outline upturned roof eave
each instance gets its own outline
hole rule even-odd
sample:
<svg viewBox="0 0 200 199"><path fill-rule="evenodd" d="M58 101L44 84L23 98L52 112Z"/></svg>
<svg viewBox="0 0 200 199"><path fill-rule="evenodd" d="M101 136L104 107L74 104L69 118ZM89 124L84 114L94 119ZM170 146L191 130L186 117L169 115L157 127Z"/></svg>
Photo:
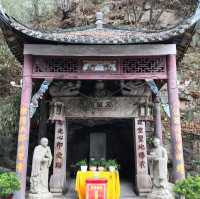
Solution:
<svg viewBox="0 0 200 199"><path fill-rule="evenodd" d="M195 28L195 24L199 21L200 17L200 1L198 1L197 9L194 14L190 17L182 21L181 23L174 27L169 29L157 32L151 32L143 30L123 29L109 28L106 26L101 29L97 29L97 28L93 26L87 27L82 27L70 29L62 30L63 31L44 32L37 30L32 29L22 24L15 19L7 15L1 6L0 9L0 23L6 40L11 50L20 61L23 56L23 44L28 43L37 43L60 44L79 44L86 45L101 44L114 45L133 44L162 43L175 43L182 48L188 48L188 42L190 42ZM190 39L187 34L189 32L191 36Z"/></svg>

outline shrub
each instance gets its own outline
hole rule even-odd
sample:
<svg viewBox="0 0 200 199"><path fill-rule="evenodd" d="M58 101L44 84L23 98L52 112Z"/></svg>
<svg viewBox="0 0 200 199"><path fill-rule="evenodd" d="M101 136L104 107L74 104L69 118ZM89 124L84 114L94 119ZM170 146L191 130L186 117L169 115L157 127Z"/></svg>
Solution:
<svg viewBox="0 0 200 199"><path fill-rule="evenodd" d="M99 161L95 159L91 158L89 164L91 166L98 166L99 165Z"/></svg>
<svg viewBox="0 0 200 199"><path fill-rule="evenodd" d="M189 176L187 179L177 182L174 189L174 192L180 196L185 196L186 198L187 199L199 199L200 197L200 176Z"/></svg>
<svg viewBox="0 0 200 199"><path fill-rule="evenodd" d="M87 166L87 160L85 159L83 160L81 160L76 163L76 166L80 167L83 166Z"/></svg>
<svg viewBox="0 0 200 199"><path fill-rule="evenodd" d="M108 160L106 164L106 167L109 168L109 166L113 166L117 169L120 169L120 165L118 164L116 160L112 159L114 160Z"/></svg>
<svg viewBox="0 0 200 199"><path fill-rule="evenodd" d="M99 165L97 166L102 167L106 167L107 163L108 162L104 159L102 159L99 161Z"/></svg>
<svg viewBox="0 0 200 199"><path fill-rule="evenodd" d="M13 194L14 192L19 190L20 188L20 183L15 173L7 172L3 173L1 173L0 176L0 197L5 198Z"/></svg>

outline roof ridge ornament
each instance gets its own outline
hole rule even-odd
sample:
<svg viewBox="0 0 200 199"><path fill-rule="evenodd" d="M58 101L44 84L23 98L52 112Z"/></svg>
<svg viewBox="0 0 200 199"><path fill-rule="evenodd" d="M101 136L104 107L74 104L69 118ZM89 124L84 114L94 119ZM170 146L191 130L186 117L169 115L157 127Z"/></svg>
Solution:
<svg viewBox="0 0 200 199"><path fill-rule="evenodd" d="M103 29L103 13L101 12L97 12L96 15L96 28L99 29Z"/></svg>
<svg viewBox="0 0 200 199"><path fill-rule="evenodd" d="M5 15L6 12L1 3L0 4L0 12L3 16L7 18L6 13Z"/></svg>

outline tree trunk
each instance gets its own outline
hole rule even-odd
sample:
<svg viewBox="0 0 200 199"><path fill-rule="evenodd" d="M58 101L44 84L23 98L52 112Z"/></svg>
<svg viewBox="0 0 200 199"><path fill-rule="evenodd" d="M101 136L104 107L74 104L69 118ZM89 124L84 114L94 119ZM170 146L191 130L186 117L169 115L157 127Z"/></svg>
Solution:
<svg viewBox="0 0 200 199"><path fill-rule="evenodd" d="M34 21L39 22L39 5L38 7L39 0L33 0L32 3L33 3L34 13Z"/></svg>

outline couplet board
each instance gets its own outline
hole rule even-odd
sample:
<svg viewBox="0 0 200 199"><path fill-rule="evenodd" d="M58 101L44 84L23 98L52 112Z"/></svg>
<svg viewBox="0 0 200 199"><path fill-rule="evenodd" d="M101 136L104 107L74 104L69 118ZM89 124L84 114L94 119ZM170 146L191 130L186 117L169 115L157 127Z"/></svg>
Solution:
<svg viewBox="0 0 200 199"><path fill-rule="evenodd" d="M145 97L116 97L100 98L78 97L60 97L53 100L64 102L65 106L65 117L70 118L131 118L138 117L139 109L139 105L145 103Z"/></svg>

